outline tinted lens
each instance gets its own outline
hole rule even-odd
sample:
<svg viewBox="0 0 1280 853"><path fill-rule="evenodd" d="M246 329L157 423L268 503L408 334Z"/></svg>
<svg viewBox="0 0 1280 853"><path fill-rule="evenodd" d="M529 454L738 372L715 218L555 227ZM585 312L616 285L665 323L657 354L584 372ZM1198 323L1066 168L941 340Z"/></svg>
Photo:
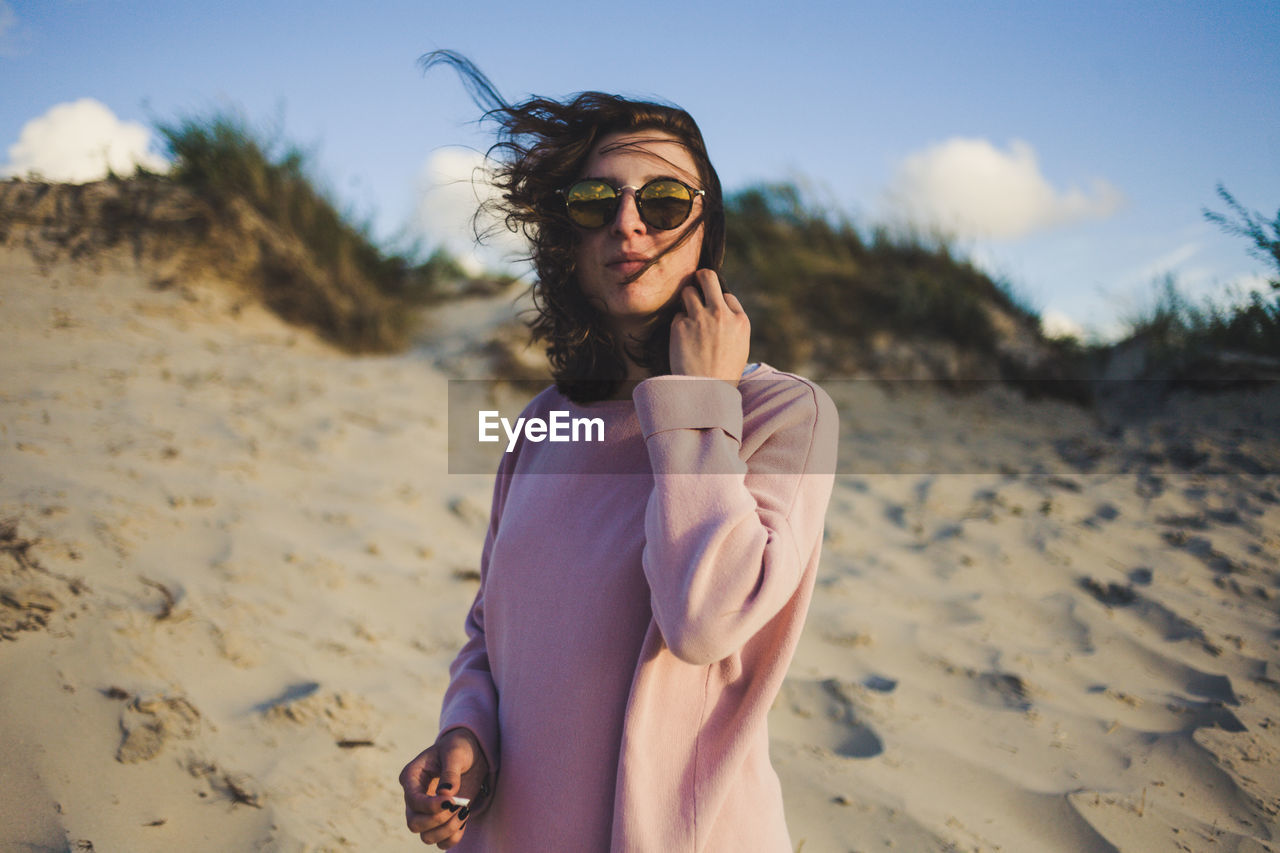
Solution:
<svg viewBox="0 0 1280 853"><path fill-rule="evenodd" d="M612 221L618 205L618 196L611 186L601 181L588 180L575 183L565 193L567 215L574 223L585 228L598 228Z"/></svg>
<svg viewBox="0 0 1280 853"><path fill-rule="evenodd" d="M692 208L693 196L689 188L679 182L672 180L657 180L643 186L638 199L642 218L651 226L660 230L671 230L682 224L688 217Z"/></svg>

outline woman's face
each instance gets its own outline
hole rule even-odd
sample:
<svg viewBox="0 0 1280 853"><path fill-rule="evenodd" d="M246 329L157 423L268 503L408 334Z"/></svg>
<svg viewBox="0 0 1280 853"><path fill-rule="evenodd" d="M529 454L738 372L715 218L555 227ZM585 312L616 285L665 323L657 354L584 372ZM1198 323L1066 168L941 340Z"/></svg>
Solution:
<svg viewBox="0 0 1280 853"><path fill-rule="evenodd" d="M644 320L678 297L679 288L691 279L701 253L703 225L682 245L665 255L634 281L626 281L646 262L677 241L685 226L666 231L653 229L640 218L635 202L635 190L625 190L613 221L598 229L580 229L580 241L577 251L577 279L582 292L607 318L616 332L637 333L643 326ZM579 178L600 178L617 187L627 186L638 188L657 177L674 177L693 187L702 188L693 155L677 137L657 129L614 133L600 139L590 155ZM696 198L690 219L701 213L702 196Z"/></svg>

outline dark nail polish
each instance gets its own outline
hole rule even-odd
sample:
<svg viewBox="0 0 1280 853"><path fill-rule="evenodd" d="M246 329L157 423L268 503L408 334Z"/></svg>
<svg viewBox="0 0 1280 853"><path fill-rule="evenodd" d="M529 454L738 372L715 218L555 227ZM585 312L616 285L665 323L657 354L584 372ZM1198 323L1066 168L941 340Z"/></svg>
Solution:
<svg viewBox="0 0 1280 853"><path fill-rule="evenodd" d="M449 801L445 801L442 805L443 808L451 812L455 811L460 807L455 804Z"/></svg>
<svg viewBox="0 0 1280 853"><path fill-rule="evenodd" d="M469 805L461 807L457 815L460 819L464 820L468 817L470 813Z"/></svg>
<svg viewBox="0 0 1280 853"><path fill-rule="evenodd" d="M453 786L452 783L441 783L437 786L439 791L445 791L452 790Z"/></svg>

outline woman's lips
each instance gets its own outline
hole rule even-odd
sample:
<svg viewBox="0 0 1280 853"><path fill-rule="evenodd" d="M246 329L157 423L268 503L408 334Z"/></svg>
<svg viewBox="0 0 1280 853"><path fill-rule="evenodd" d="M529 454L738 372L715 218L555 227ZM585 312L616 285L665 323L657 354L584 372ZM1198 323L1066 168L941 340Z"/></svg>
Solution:
<svg viewBox="0 0 1280 853"><path fill-rule="evenodd" d="M646 264L646 260L621 260L612 262L607 265L609 269L620 272L625 276L631 276L643 269Z"/></svg>
<svg viewBox="0 0 1280 853"><path fill-rule="evenodd" d="M609 269L619 272L625 277L636 274L644 268L649 259L645 255L627 253L616 257L605 265Z"/></svg>

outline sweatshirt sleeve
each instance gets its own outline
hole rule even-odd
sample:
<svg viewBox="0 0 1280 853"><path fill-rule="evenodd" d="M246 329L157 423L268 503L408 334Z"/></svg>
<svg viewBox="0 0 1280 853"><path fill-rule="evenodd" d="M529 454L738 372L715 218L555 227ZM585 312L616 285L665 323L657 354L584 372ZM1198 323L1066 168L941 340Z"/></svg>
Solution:
<svg viewBox="0 0 1280 853"><path fill-rule="evenodd" d="M486 643L484 615L484 596L489 564L502 514L516 454L504 454L495 479L490 518L480 563L480 587L465 620L467 640L450 666L450 682L443 699L439 730L441 735L453 728L465 728L477 738L488 765L487 787L490 793L496 790L500 758L497 691L493 681ZM483 811L488 803L479 803L477 811Z"/></svg>
<svg viewBox="0 0 1280 853"><path fill-rule="evenodd" d="M656 483L646 506L643 568L650 587L654 617L669 649L685 662L703 665L723 659L742 648L795 594L805 569L821 544L825 513L833 485L838 427L835 405L819 387L797 378L772 380L767 391L756 393L749 434L744 436L743 396L737 387L719 380L675 375L647 379L632 393Z"/></svg>

